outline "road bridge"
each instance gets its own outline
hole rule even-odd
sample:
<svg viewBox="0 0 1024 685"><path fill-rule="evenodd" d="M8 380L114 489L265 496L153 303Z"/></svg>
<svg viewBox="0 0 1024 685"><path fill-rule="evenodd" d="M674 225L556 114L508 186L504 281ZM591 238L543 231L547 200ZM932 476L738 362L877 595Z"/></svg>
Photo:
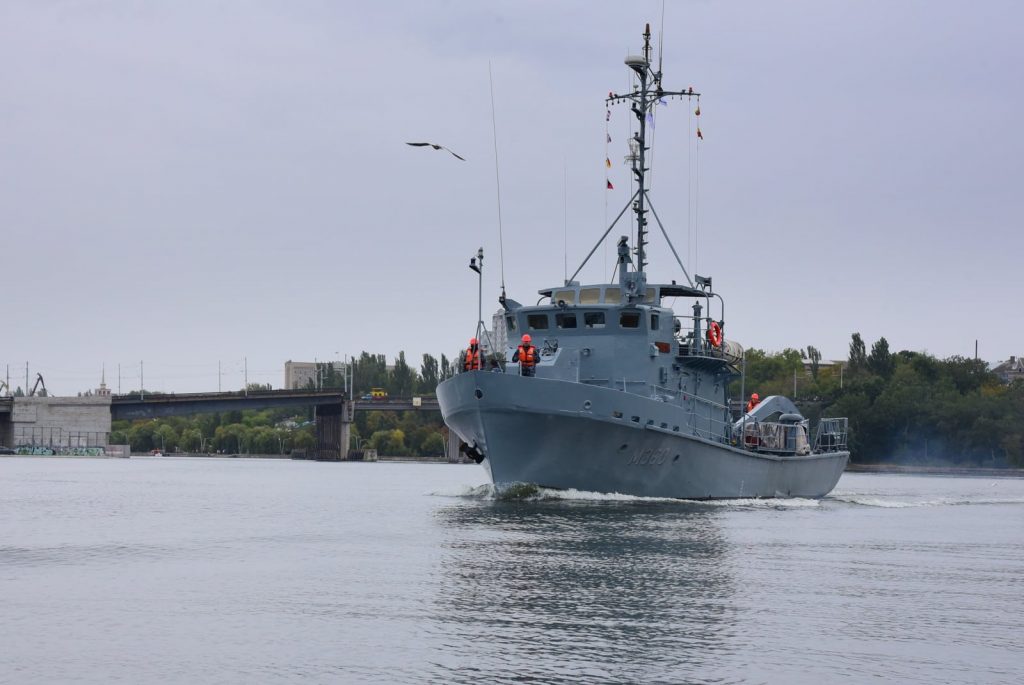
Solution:
<svg viewBox="0 0 1024 685"><path fill-rule="evenodd" d="M341 460L347 457L352 422L356 411L440 411L436 398L415 398L409 397L368 400L350 400L340 390L291 390L243 391L208 393L157 393L114 395L107 398L83 398L76 402L101 405L90 408L93 413L100 411L106 414L106 402L110 402L104 430L109 431L110 420L134 420L208 413L288 407L315 407L315 431L317 442L312 457L324 460ZM0 398L0 418L0 444L11 441L10 429L4 430L19 398ZM34 404L45 403L51 398L30 398ZM53 402L59 402L61 398L52 398ZM93 421L101 426L104 421Z"/></svg>
<svg viewBox="0 0 1024 685"><path fill-rule="evenodd" d="M111 414L113 419L138 419L188 415L200 413L238 411L245 409L255 410L284 407L315 407L315 430L317 445L312 456L320 460L342 460L346 458L350 442L351 426L355 411L440 411L436 398L415 398L409 397L368 400L350 400L339 390L270 390L266 391L243 391L210 393L150 394L114 395L111 400Z"/></svg>
<svg viewBox="0 0 1024 685"><path fill-rule="evenodd" d="M144 395L113 395L111 402L112 419L137 419L187 415L199 413L235 411L246 409L255 410L284 407L321 407L346 404L351 405L354 411L440 411L436 398L390 398L382 400L348 400L343 393L336 390L272 390L266 391L203 393L154 393ZM4 408L0 402L0 412Z"/></svg>

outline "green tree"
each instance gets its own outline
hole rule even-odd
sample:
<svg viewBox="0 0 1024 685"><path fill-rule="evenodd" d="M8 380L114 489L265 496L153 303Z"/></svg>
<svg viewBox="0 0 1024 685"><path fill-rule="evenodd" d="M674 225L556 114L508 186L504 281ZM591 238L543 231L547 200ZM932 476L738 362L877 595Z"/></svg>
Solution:
<svg viewBox="0 0 1024 685"><path fill-rule="evenodd" d="M160 424L153 433L154 448L159 445L160 449L170 452L176 451L178 439L178 435L174 428L166 424Z"/></svg>
<svg viewBox="0 0 1024 685"><path fill-rule="evenodd" d="M866 361L868 369L872 372L884 378L888 378L892 375L895 365L892 356L890 352L888 343L884 336L882 337L872 345L871 352Z"/></svg>
<svg viewBox="0 0 1024 685"><path fill-rule="evenodd" d="M423 442L421 448L422 453L426 456L439 456L445 454L445 444L443 436L438 432L431 432L427 438Z"/></svg>
<svg viewBox="0 0 1024 685"><path fill-rule="evenodd" d="M817 381L821 358L821 353L815 346L808 346L806 349L806 357L810 362L812 378Z"/></svg>
<svg viewBox="0 0 1024 685"><path fill-rule="evenodd" d="M198 452L201 448L202 436L199 430L194 428L187 428L180 433L180 447L187 452Z"/></svg>
<svg viewBox="0 0 1024 685"><path fill-rule="evenodd" d="M420 373L420 380L418 390L419 393L432 395L436 393L436 388L439 382L439 364L437 359L430 354L424 353Z"/></svg>
<svg viewBox="0 0 1024 685"><path fill-rule="evenodd" d="M370 446L378 451L379 454L391 456L400 456L406 453L404 433L398 429L392 430L383 430L373 433L370 439Z"/></svg>
<svg viewBox="0 0 1024 685"><path fill-rule="evenodd" d="M306 429L296 431L292 434L293 448L308 450L314 448L316 445L316 440L311 430Z"/></svg>
<svg viewBox="0 0 1024 685"><path fill-rule="evenodd" d="M863 370L866 366L867 360L865 344L859 332L852 335L849 351L849 368L852 374Z"/></svg>
<svg viewBox="0 0 1024 685"><path fill-rule="evenodd" d="M404 351L400 351L391 373L391 386L389 389L393 395L400 397L407 397L411 396L416 382L416 373L408 364L405 358Z"/></svg>

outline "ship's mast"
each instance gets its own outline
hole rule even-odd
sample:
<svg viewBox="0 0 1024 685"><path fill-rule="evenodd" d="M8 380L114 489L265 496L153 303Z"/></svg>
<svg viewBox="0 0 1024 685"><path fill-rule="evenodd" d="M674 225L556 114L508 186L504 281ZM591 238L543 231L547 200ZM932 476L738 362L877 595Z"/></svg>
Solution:
<svg viewBox="0 0 1024 685"><path fill-rule="evenodd" d="M657 101L666 96L700 96L691 89L687 91L664 91L661 85L662 72L651 69L651 39L650 25L646 24L643 36L644 44L642 56L628 56L624 61L637 75L639 83L630 94L622 95L611 93L607 99L608 105L626 102L631 103L631 110L638 120L639 127L630 143L631 153L628 158L632 164L632 170L638 185L638 191L633 200L633 209L636 219L636 235L637 272L643 273L647 263L646 255L647 235L647 218L646 173L649 169L645 167L647 147L646 138L648 117L652 112Z"/></svg>
<svg viewBox="0 0 1024 685"><path fill-rule="evenodd" d="M625 242L621 241L618 246L620 282L631 302L643 298L646 287L646 281L647 213L652 213L689 285L693 288L693 282L674 247L651 202L646 185L646 173L649 169L645 165L648 149L646 142L648 116L653 125L653 111L657 102L666 97L688 98L701 97L699 93L690 88L685 91L665 91L661 86L662 76L660 61L657 71L651 68L650 24L646 24L643 36L644 40L643 54L627 56L624 62L638 75L639 85L634 87L631 93L622 95L610 92L606 100L610 119L610 105L629 103L639 123L638 131L629 142L630 150L626 158L631 164L638 188L580 265L566 283L573 282L590 259L625 213L632 208L636 218L636 249L637 261L634 275L627 277L627 264L631 263Z"/></svg>

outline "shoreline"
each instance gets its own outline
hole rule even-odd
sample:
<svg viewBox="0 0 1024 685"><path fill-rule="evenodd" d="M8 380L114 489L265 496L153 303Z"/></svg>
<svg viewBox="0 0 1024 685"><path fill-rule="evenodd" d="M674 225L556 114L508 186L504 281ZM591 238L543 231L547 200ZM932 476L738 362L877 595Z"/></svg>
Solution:
<svg viewBox="0 0 1024 685"><path fill-rule="evenodd" d="M887 464L860 464L848 463L844 472L860 473L939 475L975 476L1014 478L1024 478L1024 469L973 467L941 466Z"/></svg>

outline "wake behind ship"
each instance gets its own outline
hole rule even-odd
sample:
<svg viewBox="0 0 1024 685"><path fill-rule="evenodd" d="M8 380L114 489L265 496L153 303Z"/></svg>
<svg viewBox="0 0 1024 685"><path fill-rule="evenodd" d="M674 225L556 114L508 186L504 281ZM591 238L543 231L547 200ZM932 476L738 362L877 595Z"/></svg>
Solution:
<svg viewBox="0 0 1024 685"><path fill-rule="evenodd" d="M585 285L574 280L583 267L561 285L540 290L541 302L527 307L502 295L503 323L509 343L490 360L471 361L469 370L439 384L438 398L446 424L466 443L468 453L487 469L494 484L531 483L544 487L679 498L823 497L834 488L848 460L845 418L823 418L813 429L790 399L772 395L746 411L732 411L727 392L738 383L744 397L744 350L738 343L725 339L724 300L713 290L711 277L690 276L673 248L684 284L646 282L648 215L652 215L671 248L671 242L655 211L647 188L648 122L656 104L671 98L699 103L699 92L663 90L661 70L652 70L649 26L644 34L644 54L625 58L637 85L630 94L609 94L608 105L627 104L637 121L629 156L637 189L619 217L632 210L635 232L634 249L625 235L617 243L617 282ZM537 342L535 355L517 345L525 334ZM679 315L668 303L688 303ZM617 218L597 242L599 246L617 224Z"/></svg>

